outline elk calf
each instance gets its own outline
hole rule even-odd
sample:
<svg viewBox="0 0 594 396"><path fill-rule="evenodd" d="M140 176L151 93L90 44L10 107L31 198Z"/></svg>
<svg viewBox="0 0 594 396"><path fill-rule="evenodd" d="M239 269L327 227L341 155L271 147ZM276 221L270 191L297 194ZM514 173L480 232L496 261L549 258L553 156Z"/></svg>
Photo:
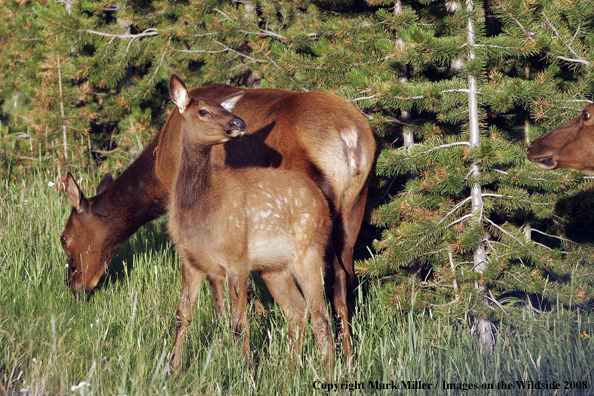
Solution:
<svg viewBox="0 0 594 396"><path fill-rule="evenodd" d="M250 271L257 271L265 281L271 293L289 320L290 333L299 339L298 334L304 326L306 308L311 314L314 335L326 358L332 353L330 332L323 285L324 255L332 225L328 205L322 193L310 179L296 172L263 168L249 168L240 170L220 169L211 166L211 148L243 134L245 123L238 117L230 113L242 97L243 92L231 96L218 103L209 99L191 99L184 84L175 74L170 81L170 96L176 105L181 117L182 146L179 170L170 202L170 217L168 228L182 260L182 290L177 312L177 327L170 366L175 371L179 371L183 343L203 276L224 278L228 283L232 308L232 329L235 335L245 334L243 349L246 356L250 356L249 337L246 308L247 302L247 279Z"/></svg>

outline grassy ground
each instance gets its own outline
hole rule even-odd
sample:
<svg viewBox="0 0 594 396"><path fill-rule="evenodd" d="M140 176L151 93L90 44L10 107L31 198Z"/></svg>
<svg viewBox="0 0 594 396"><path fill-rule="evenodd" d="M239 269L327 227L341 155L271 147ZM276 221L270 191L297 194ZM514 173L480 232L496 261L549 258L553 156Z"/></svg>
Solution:
<svg viewBox="0 0 594 396"><path fill-rule="evenodd" d="M174 332L175 312L181 284L179 263L167 237L163 220L147 226L118 250L110 277L89 300L73 298L65 286L65 256L60 247L59 237L70 209L67 197L60 197L51 183L55 176L41 171L22 184L0 180L0 395L198 395L392 394L418 395L465 394L489 395L594 394L593 325L590 317L556 307L549 313L537 315L527 310L521 318L510 319L497 324L497 343L493 358L484 365L472 328L453 324L446 318L436 319L397 314L387 308L379 297L381 286L372 281L363 282L355 292L355 310L352 321L356 359L354 368L347 368L339 360L330 372L324 372L311 331L307 335L302 362L294 362L289 351L286 323L280 310L263 297L271 316L266 320L250 309L251 344L254 351L254 364L247 365L241 354L241 344L233 340L227 320L216 318L208 290L203 287L183 355L183 375L168 377L166 369ZM559 385L559 390L521 389L518 381L533 381L533 387ZM95 190L83 181L83 191Z"/></svg>

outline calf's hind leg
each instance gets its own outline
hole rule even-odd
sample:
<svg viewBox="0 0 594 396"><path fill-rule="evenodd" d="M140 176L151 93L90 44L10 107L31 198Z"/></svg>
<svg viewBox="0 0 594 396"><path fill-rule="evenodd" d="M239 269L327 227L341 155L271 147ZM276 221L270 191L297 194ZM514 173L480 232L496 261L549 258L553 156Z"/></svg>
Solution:
<svg viewBox="0 0 594 396"><path fill-rule="evenodd" d="M249 359L251 359L251 352L249 344L249 325L247 319L247 289L248 273L229 272L228 277L228 286L232 310L231 325L235 338L240 337L243 332L244 337L243 344L243 354Z"/></svg>
<svg viewBox="0 0 594 396"><path fill-rule="evenodd" d="M332 339L329 325L328 314L324 298L323 271L324 262L323 255L310 250L304 257L302 261L302 270L298 271L294 271L294 276L302 291L304 297L307 302L308 309L311 315L312 321L312 327L315 338L327 366L333 358L334 351ZM294 262L292 268L300 268Z"/></svg>
<svg viewBox="0 0 594 396"><path fill-rule="evenodd" d="M224 300L224 280L220 278L213 276L206 276L211 286L212 293L214 302L214 307L216 312L219 317L225 317Z"/></svg>
<svg viewBox="0 0 594 396"><path fill-rule="evenodd" d="M289 334L294 343L294 352L296 361L301 361L300 358L303 335L307 319L306 306L305 300L295 283L292 275L285 272L269 272L259 274L265 282L270 293L285 315L289 324Z"/></svg>

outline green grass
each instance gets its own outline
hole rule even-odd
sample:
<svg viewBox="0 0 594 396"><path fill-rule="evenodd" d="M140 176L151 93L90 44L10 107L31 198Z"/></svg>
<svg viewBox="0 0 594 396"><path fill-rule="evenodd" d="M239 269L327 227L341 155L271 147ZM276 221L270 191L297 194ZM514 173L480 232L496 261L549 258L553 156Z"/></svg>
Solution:
<svg viewBox="0 0 594 396"><path fill-rule="evenodd" d="M496 348L492 360L485 365L473 329L458 321L394 313L381 301L381 285L373 281L363 282L355 292L355 309L352 322L356 358L354 368L346 368L339 359L330 373L324 371L311 331L307 332L302 362L295 362L290 351L286 322L280 310L264 297L270 316L266 320L250 309L251 343L255 361L250 367L241 355L241 343L233 340L228 320L216 318L209 290L203 286L183 354L183 374L168 377L166 369L174 333L175 313L181 286L181 275L178 259L166 235L164 219L145 227L118 250L108 279L89 300L72 297L65 284L65 256L60 247L59 237L70 209L67 198L59 195L48 183L56 181L51 173L38 171L25 182L0 180L0 394L11 395L248 395L351 394L348 389L328 392L314 387L330 384L363 384L365 389L355 390L352 394L457 395L531 394L518 388L516 381L556 381L562 388L558 391L533 391L532 394L592 394L594 361L592 357L594 327L590 316L556 307L549 313L537 315L525 309L523 316L506 319L497 324ZM418 381L432 385L433 390L373 390L369 382L401 385L401 381ZM496 386L501 381L513 384L512 390L442 390L443 381L456 387L462 384ZM588 388L565 390L566 382ZM93 191L92 186L83 182L83 191Z"/></svg>

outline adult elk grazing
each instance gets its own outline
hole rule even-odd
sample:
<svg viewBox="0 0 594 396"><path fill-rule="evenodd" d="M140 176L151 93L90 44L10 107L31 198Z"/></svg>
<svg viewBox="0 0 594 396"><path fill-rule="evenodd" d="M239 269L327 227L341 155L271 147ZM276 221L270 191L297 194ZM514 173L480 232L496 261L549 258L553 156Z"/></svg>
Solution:
<svg viewBox="0 0 594 396"><path fill-rule="evenodd" d="M590 104L583 109L580 115L566 123L539 137L532 143L528 149L528 157L530 161L534 162L540 167L544 169L550 170L558 168L562 168L580 171L594 172L594 104Z"/></svg>
<svg viewBox="0 0 594 396"><path fill-rule="evenodd" d="M265 281L271 293L291 322L290 329L299 341L306 309L311 312L315 338L325 355L330 355L330 333L324 297L323 274L325 253L331 226L329 210L325 198L314 182L302 174L292 171L266 168L232 169L211 167L212 146L221 144L244 133L244 121L230 113L244 94L239 93L224 100L221 104L209 99L191 99L184 83L175 74L170 79L170 95L177 107L181 118L181 155L179 168L170 202L170 215L168 229L182 260L182 290L177 312L177 327L171 366L174 371L179 370L184 339L204 274L227 280L232 308L232 329L237 336L245 332L243 353L250 355L247 315L247 281L250 270L258 271Z"/></svg>
<svg viewBox="0 0 594 396"><path fill-rule="evenodd" d="M271 167L298 171L312 179L321 189L329 203L333 223L330 247L337 253L328 255L331 261L327 265L325 285L334 309L341 319L339 338L343 340L343 351L347 357L351 355L347 301L353 280L353 248L362 222L369 178L374 157L375 143L371 129L365 117L352 104L333 94L322 92L299 93L278 89L245 89L245 95L233 112L248 124L242 140L233 140L212 148L212 163L232 168L257 167ZM85 198L72 177L68 177L67 188L73 208L62 236L62 243L68 257L68 285L74 290L89 292L95 287L106 270L116 247L127 239L142 225L164 214L168 203L169 192L173 189L173 177L177 172L181 145L180 132L181 118L178 111L173 111L160 132L123 174L94 197ZM219 102L241 90L221 83L189 90L190 98L208 98ZM215 280L212 284L216 310L222 312L223 286Z"/></svg>

